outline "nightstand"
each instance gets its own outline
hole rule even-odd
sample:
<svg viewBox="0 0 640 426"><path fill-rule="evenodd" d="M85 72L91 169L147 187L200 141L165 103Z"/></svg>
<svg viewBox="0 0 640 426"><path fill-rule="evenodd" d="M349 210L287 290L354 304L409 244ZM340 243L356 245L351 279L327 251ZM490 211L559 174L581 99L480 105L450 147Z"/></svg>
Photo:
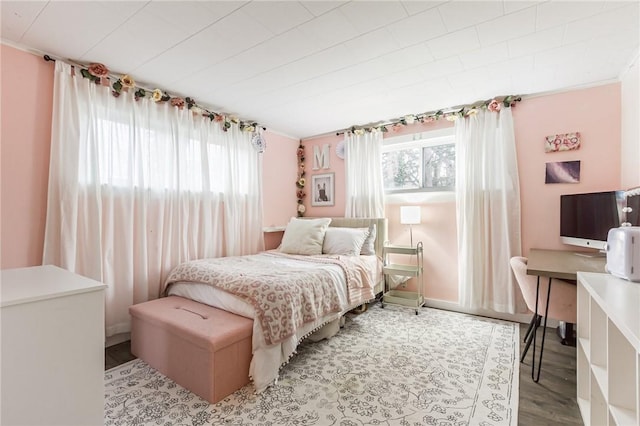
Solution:
<svg viewBox="0 0 640 426"><path fill-rule="evenodd" d="M419 308L424 305L423 284L423 246L422 242L418 242L416 246L406 246L385 244L383 251L384 264L383 269L385 276L385 290L381 302L381 308L386 304L392 304L411 307L415 309L416 316L419 312ZM415 277L417 282L417 292L405 291L390 289L389 282L389 276L396 275L407 277ZM406 255L407 263L390 263L389 254Z"/></svg>

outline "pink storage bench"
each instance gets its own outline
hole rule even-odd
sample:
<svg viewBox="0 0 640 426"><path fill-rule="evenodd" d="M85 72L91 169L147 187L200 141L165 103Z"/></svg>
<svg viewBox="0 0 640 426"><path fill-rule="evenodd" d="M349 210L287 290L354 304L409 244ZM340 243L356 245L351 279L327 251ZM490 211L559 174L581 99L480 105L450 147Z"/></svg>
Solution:
<svg viewBox="0 0 640 426"><path fill-rule="evenodd" d="M215 403L242 387L249 382L249 367L252 355L252 336L253 320L187 299L175 296L171 296L131 306L129 310L132 317L131 342L131 352L177 383L211 403Z"/></svg>

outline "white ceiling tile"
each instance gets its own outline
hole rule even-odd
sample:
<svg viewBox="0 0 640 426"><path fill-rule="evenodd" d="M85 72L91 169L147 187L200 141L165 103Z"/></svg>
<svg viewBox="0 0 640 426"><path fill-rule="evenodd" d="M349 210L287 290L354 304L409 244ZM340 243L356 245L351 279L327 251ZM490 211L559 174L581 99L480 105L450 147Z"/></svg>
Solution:
<svg viewBox="0 0 640 426"><path fill-rule="evenodd" d="M581 57L584 56L589 46L589 43L583 42L551 49L534 54L534 64L536 69L543 68L552 68L560 66L564 66L564 64L574 62L580 60Z"/></svg>
<svg viewBox="0 0 640 426"><path fill-rule="evenodd" d="M289 30L307 21L313 19L314 15L307 10L303 5L297 2L263 1L252 2L243 9L244 12L251 16L257 21L261 23L275 34L280 34Z"/></svg>
<svg viewBox="0 0 640 426"><path fill-rule="evenodd" d="M445 28L439 13L435 10L429 10L415 15L392 24L387 27L389 31L398 44L403 47L417 44L417 43L431 39L444 34L447 32Z"/></svg>
<svg viewBox="0 0 640 426"><path fill-rule="evenodd" d="M422 72L415 68L413 68L395 72L387 75L381 78L380 81L384 83L385 86L392 89L399 88L414 84L421 82L424 78Z"/></svg>
<svg viewBox="0 0 640 426"><path fill-rule="evenodd" d="M530 7L535 6L548 0L529 1L525 1L517 0L519 1L507 0L503 0L505 14L507 14L523 9Z"/></svg>
<svg viewBox="0 0 640 426"><path fill-rule="evenodd" d="M142 10L149 0L133 0L125 2L114 2L110 0L103 0L101 1L89 2L100 7L103 13L105 8L109 10L107 14L103 18L108 21L116 21L116 15L127 17L129 17ZM77 2L66 0L59 1L53 0L49 0L48 8L52 3L65 4L73 8L77 7ZM75 15L75 12L71 13Z"/></svg>
<svg viewBox="0 0 640 426"><path fill-rule="evenodd" d="M190 35L179 27L174 27L162 18L151 13L138 13L87 52L80 59L89 62L99 62L108 63L110 68L122 72L129 72L182 40Z"/></svg>
<svg viewBox="0 0 640 426"><path fill-rule="evenodd" d="M172 27L174 30L179 29L190 35L195 33L212 24L242 7L243 2L217 2L215 9L210 3L203 1L175 1L153 0L145 6L141 13L148 14L160 20L160 22L166 22L170 24L169 26L163 25L157 25L158 30L162 31Z"/></svg>
<svg viewBox="0 0 640 426"><path fill-rule="evenodd" d="M187 78L178 80L171 85L183 92L204 95L221 87L231 85L253 76L256 73L250 68L245 66L234 58L229 58L220 63L214 65L192 74Z"/></svg>
<svg viewBox="0 0 640 426"><path fill-rule="evenodd" d="M400 2L382 1L378 2L374 1L358 1L356 2L350 2L340 7L340 11L344 14L360 33L365 33L379 28L404 18L408 16L405 10Z"/></svg>
<svg viewBox="0 0 640 426"><path fill-rule="evenodd" d="M338 88L343 87L347 87L379 78L385 75L387 72L383 69L369 65L367 62L362 62L326 75L332 76Z"/></svg>
<svg viewBox="0 0 640 426"><path fill-rule="evenodd" d="M2 38L18 42L36 18L46 5L48 1L2 1L0 2L1 34Z"/></svg>
<svg viewBox="0 0 640 426"><path fill-rule="evenodd" d="M421 105L425 103L419 98L423 96L438 97L445 95L453 89L446 77L430 79L428 81L424 81L398 89L394 90L393 96L401 99L404 98L407 102L411 102L412 98L416 103L416 98L420 101L415 104L420 105L411 108L408 112L424 112L426 107ZM451 105L447 102L446 104L440 104L438 108L443 108Z"/></svg>
<svg viewBox="0 0 640 426"><path fill-rule="evenodd" d="M273 96L278 96L277 91L302 81L309 80L309 77L297 72L296 68L292 65L280 68L254 76L243 80L233 86L237 87L241 87L248 90L255 95L269 93Z"/></svg>
<svg viewBox="0 0 640 426"><path fill-rule="evenodd" d="M590 48L594 51L599 53L614 52L621 50L626 51L632 50L637 50L640 44L640 39L629 38L625 32L620 32L606 36L598 37L590 41Z"/></svg>
<svg viewBox="0 0 640 426"><path fill-rule="evenodd" d="M344 45L358 60L365 61L380 56L400 48L390 35L386 28L383 28L358 37L344 43Z"/></svg>
<svg viewBox="0 0 640 426"><path fill-rule="evenodd" d="M59 56L73 58L79 58L108 34L115 30L146 4L142 1L120 2L64 2L49 2L23 36L22 42L39 50ZM80 15L83 19L77 19Z"/></svg>
<svg viewBox="0 0 640 426"><path fill-rule="evenodd" d="M482 48L458 55L465 69L471 69L500 62L508 59L509 55L509 50L506 42L502 42L488 47Z"/></svg>
<svg viewBox="0 0 640 426"><path fill-rule="evenodd" d="M385 89L385 87L381 87L381 82L377 80L372 80L370 81L366 81L340 89L339 94L340 98L345 100L346 102L350 101L361 105L361 99L365 98L371 94ZM335 103L336 93L329 93L325 95L328 102Z"/></svg>
<svg viewBox="0 0 640 426"><path fill-rule="evenodd" d="M533 69L533 57L527 57L514 60L508 60L500 63L482 67L469 71L453 74L448 77L452 86L455 91L462 93L467 90L472 91L475 97L473 100L487 99L492 97L509 94L522 91L514 90L511 77L516 76L525 75L525 73L531 74Z"/></svg>
<svg viewBox="0 0 640 426"><path fill-rule="evenodd" d="M271 106L277 106L296 101L303 101L311 97L334 90L336 87L335 81L330 77L324 75L319 77L289 86L278 91L277 98L275 98L268 100L267 104Z"/></svg>
<svg viewBox="0 0 640 426"><path fill-rule="evenodd" d="M457 56L449 58L440 60L424 65L418 67L424 76L425 80L430 80L438 78L448 76L446 75L459 72L463 70L462 64Z"/></svg>
<svg viewBox="0 0 640 426"><path fill-rule="evenodd" d="M614 9L628 5L630 2L626 0L617 1L613 0L606 0L602 3L604 3L603 7L603 11L606 11Z"/></svg>
<svg viewBox="0 0 640 426"><path fill-rule="evenodd" d="M549 90L555 82L556 78L556 67L552 68L536 69L527 72L523 72L516 77L518 86L519 86L518 94L530 94Z"/></svg>
<svg viewBox="0 0 640 426"><path fill-rule="evenodd" d="M468 70L449 75L446 77L452 87L467 87L472 86L476 84L486 84L487 77L491 75L492 67L486 66L482 66L471 70Z"/></svg>
<svg viewBox="0 0 640 426"><path fill-rule="evenodd" d="M240 49L251 47L271 38L272 36L270 30L245 12L242 8L224 17L205 30L213 37L209 41L210 48L217 48L219 44L227 43L235 45Z"/></svg>
<svg viewBox="0 0 640 426"><path fill-rule="evenodd" d="M568 23L563 43L568 44L594 38L612 35L618 33L623 33L634 40L638 40L640 36L640 2L633 2L624 7L619 8L594 16Z"/></svg>
<svg viewBox="0 0 640 426"><path fill-rule="evenodd" d="M322 1L304 1L300 2L304 7L316 16L322 15L329 11L334 9L346 3L345 1L332 1L324 0Z"/></svg>
<svg viewBox="0 0 640 426"><path fill-rule="evenodd" d="M365 62L366 66L375 69L379 69L384 71L383 75L387 75L408 70L427 63L433 62L433 58L425 44L419 44L414 46L402 49L396 50L387 54Z"/></svg>
<svg viewBox="0 0 640 426"><path fill-rule="evenodd" d="M356 65L354 66L363 66L363 67L376 70L376 78L379 77L389 75L397 72L404 71L397 69L397 64L392 63L388 61L383 57L379 57Z"/></svg>
<svg viewBox="0 0 640 426"><path fill-rule="evenodd" d="M202 31L140 66L135 71L148 77L150 81L158 83L162 82L169 83L179 80L231 57L272 37L272 33L252 18L239 10L225 17Z"/></svg>
<svg viewBox="0 0 640 426"><path fill-rule="evenodd" d="M478 33L482 46L488 46L492 44L523 36L534 32L535 28L536 12L535 8L529 8L521 11L509 14L478 25L477 27Z"/></svg>
<svg viewBox="0 0 640 426"><path fill-rule="evenodd" d="M564 26L559 26L550 29L539 31L523 37L508 40L509 54L512 58L531 54L561 46L565 29Z"/></svg>
<svg viewBox="0 0 640 426"><path fill-rule="evenodd" d="M565 24L586 17L596 14L602 10L604 2L600 1L554 1L543 3L537 6L537 24L536 26L538 30Z"/></svg>
<svg viewBox="0 0 640 426"><path fill-rule="evenodd" d="M333 10L313 20L307 22L298 27L300 31L309 37L315 37L323 47L330 47L356 37L360 34L344 15L338 10Z"/></svg>
<svg viewBox="0 0 640 426"><path fill-rule="evenodd" d="M306 35L296 28L286 32L264 42L236 56L235 59L245 66L253 69L255 74L276 68L287 64L312 54L319 50L314 40Z"/></svg>
<svg viewBox="0 0 640 426"><path fill-rule="evenodd" d="M530 55L501 62L494 65L490 74L492 78L498 81L503 78L508 78L515 75L516 76L522 73L529 72L534 69L534 56Z"/></svg>
<svg viewBox="0 0 640 426"><path fill-rule="evenodd" d="M354 73L347 69L342 69L331 73L323 74L323 75L299 84L301 89L300 92L303 97L314 96L318 94L323 93L351 85L355 84L359 81L356 75L354 79Z"/></svg>
<svg viewBox="0 0 640 426"><path fill-rule="evenodd" d="M216 15L215 21L216 20L220 19L249 4L249 1L240 0L228 1L206 1L194 0L200 3L207 8ZM180 0L178 1L173 1L177 7L184 1ZM168 0L151 0L154 1L164 2Z"/></svg>
<svg viewBox="0 0 640 426"><path fill-rule="evenodd" d="M465 29L453 32L441 37L431 40L426 43L435 58L439 59L478 49L480 45L475 27Z"/></svg>
<svg viewBox="0 0 640 426"><path fill-rule="evenodd" d="M446 27L448 31L454 31L481 23L504 15L503 4L499 1L454 1L444 4L438 8Z"/></svg>
<svg viewBox="0 0 640 426"><path fill-rule="evenodd" d="M435 61L434 58L426 44L422 43L416 45L396 50L380 58L394 64L395 69L400 70L413 67Z"/></svg>
<svg viewBox="0 0 640 426"><path fill-rule="evenodd" d="M357 62L347 48L342 45L338 45L329 49L319 52L296 61L274 71L287 74L291 85L296 84L302 81L309 80L321 75L332 72L351 66Z"/></svg>
<svg viewBox="0 0 640 426"><path fill-rule="evenodd" d="M445 3L445 1L432 1L410 0L403 0L402 3L405 9L409 14L409 15L413 15L417 14L426 10L433 9L440 5Z"/></svg>

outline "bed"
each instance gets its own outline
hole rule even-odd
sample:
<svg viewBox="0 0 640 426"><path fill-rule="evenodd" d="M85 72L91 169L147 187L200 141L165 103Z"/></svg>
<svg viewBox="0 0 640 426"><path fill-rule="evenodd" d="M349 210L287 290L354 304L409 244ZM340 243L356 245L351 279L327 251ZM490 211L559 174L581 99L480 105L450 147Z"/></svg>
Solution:
<svg viewBox="0 0 640 426"><path fill-rule="evenodd" d="M383 289L384 279L382 272L382 249L387 236L387 221L383 218L352 218L300 219L292 218L286 229L280 249L261 253L255 255L201 260L183 263L174 269L167 280L165 294L183 297L249 318L254 319L252 340L253 354L249 372L258 393L277 381L279 369L294 355L297 345L305 338L316 340L330 337L338 333L343 314L373 299ZM320 242L321 250L330 240L335 243L335 234L354 234L365 229L368 238L374 232L376 238L365 240L369 247L368 255L355 255L316 254L317 247L309 254L304 253L307 247L290 249L302 240L292 225L301 226L306 230L314 223L331 220L325 228L327 239ZM301 295L289 290L304 282ZM325 233L313 236L324 240ZM253 297L263 298L258 302Z"/></svg>

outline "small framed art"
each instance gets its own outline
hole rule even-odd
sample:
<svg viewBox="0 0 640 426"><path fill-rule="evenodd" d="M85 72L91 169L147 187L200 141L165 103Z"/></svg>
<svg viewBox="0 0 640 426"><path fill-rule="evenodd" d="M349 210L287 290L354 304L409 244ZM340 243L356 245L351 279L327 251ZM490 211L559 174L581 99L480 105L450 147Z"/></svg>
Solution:
<svg viewBox="0 0 640 426"><path fill-rule="evenodd" d="M577 160L578 161L572 161L554 162L546 163L545 184L568 183L580 183L580 171L581 161Z"/></svg>
<svg viewBox="0 0 640 426"><path fill-rule="evenodd" d="M333 206L335 202L334 187L334 173L325 173L323 174L318 174L312 175L311 188L312 189L311 193L312 197L311 202L311 206Z"/></svg>
<svg viewBox="0 0 640 426"><path fill-rule="evenodd" d="M581 137L580 132L573 132L575 133L558 134L554 135L546 136L545 141L545 153L573 150L579 149L581 142Z"/></svg>

